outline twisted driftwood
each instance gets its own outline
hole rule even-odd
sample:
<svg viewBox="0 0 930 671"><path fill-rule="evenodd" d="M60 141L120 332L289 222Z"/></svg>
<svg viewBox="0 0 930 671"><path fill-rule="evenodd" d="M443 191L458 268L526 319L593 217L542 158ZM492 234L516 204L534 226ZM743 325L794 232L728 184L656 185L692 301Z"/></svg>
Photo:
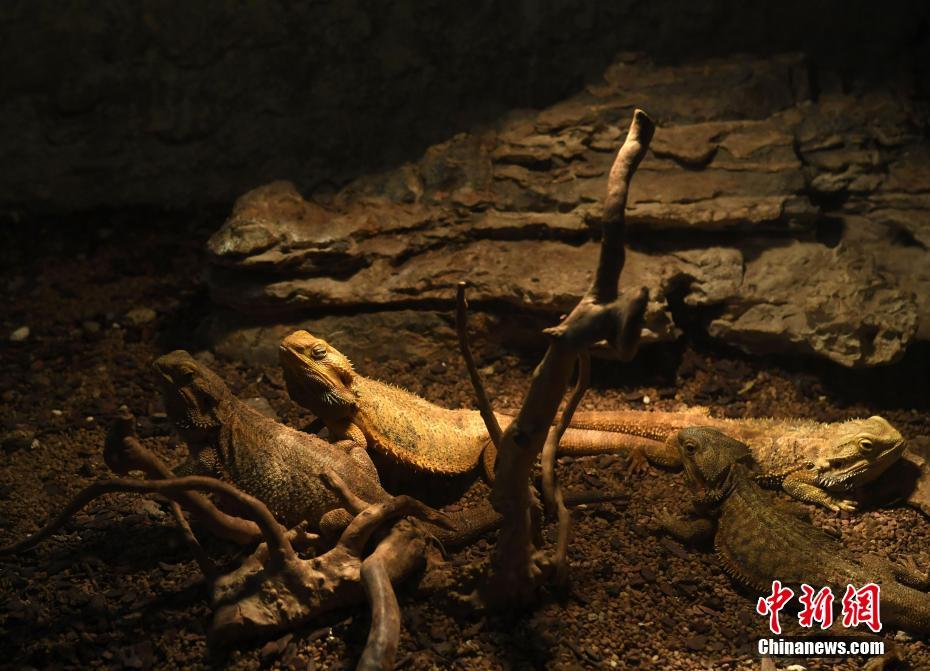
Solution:
<svg viewBox="0 0 930 671"><path fill-rule="evenodd" d="M619 295L618 284L624 261L625 208L630 180L646 152L654 132L654 124L642 110L636 110L626 139L618 153L608 177L600 251L596 274L591 286L569 315L558 325L544 331L549 340L547 352L533 374L527 394L514 421L502 433L493 417L490 406L464 339L464 302L461 287L459 293L459 337L481 411L498 452L491 502L504 518L482 594L485 603L511 606L532 601L539 583L554 571L564 579L568 532L568 517L552 472L555 448L584 391L584 363L579 369L579 384L557 427L550 429L570 379L575 362L596 342L605 340L615 349L622 360L629 360L636 353L647 297L644 289ZM554 559L548 559L542 551L537 495L531 484L532 469L548 437L551 444L546 456L544 482L548 499L559 515L559 539Z"/></svg>

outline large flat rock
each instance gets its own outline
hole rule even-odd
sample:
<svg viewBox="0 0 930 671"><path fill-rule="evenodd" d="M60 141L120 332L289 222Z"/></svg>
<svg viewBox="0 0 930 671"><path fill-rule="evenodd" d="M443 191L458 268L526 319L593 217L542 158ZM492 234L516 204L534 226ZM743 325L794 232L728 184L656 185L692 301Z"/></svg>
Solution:
<svg viewBox="0 0 930 671"><path fill-rule="evenodd" d="M708 333L752 352L778 352L788 350L822 355L849 367L874 365L897 359L915 335L918 317L913 295L896 287L879 273L872 254L844 243L832 249L817 243L794 241L784 246L768 248L748 264L738 292L725 302L724 313L709 324ZM785 282L788 277L797 278L794 282Z"/></svg>
<svg viewBox="0 0 930 671"><path fill-rule="evenodd" d="M632 238L623 285L649 288L646 341L669 341L681 335L670 306L695 311L710 336L752 352L816 355L850 367L881 365L898 359L915 338L930 338L930 152L924 139L926 121L906 98L887 93L852 95L827 91L813 100L802 57L788 55L762 60L715 61L684 67L659 67L636 57L623 57L607 70L602 81L549 109L511 114L493 126L456 136L426 150L419 161L358 179L335 195L303 196L288 182L274 182L244 194L209 243L209 283L214 301L245 316L271 318L286 324L331 313L450 309L458 281L468 280L474 310L556 316L571 309L588 285L594 266L606 175L634 107L644 107L660 126L632 185L627 218Z"/></svg>

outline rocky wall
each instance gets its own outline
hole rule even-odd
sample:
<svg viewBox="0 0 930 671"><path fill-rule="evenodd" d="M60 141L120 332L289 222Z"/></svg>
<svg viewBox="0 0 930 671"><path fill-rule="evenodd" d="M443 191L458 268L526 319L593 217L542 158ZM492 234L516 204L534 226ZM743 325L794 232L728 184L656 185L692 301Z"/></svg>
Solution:
<svg viewBox="0 0 930 671"><path fill-rule="evenodd" d="M571 308L589 283L607 173L635 106L648 110L660 127L632 185L628 214L632 245L623 279L627 286L645 285L650 290L647 341L670 341L681 335L681 317L714 338L755 353L785 353L823 357L846 367L876 366L897 360L913 341L930 339L930 156L927 108L908 91L889 86L858 91L813 86L806 57L791 54L765 58L731 57L678 66L660 66L645 56L623 55L582 92L537 112L510 113L493 124L429 147L419 159L384 172L358 178L336 194L302 194L292 183L279 181L251 190L237 201L227 222L209 241L212 298L245 320L261 317L283 324L279 328L255 327L247 337L269 357L283 325L335 313L362 313L329 326L309 324L321 334L343 333L337 345L347 350L345 331L372 331L367 337L433 329L437 309L449 310L457 281L469 280L473 305L492 314L536 314L551 320ZM243 342L236 328L213 331L216 343ZM371 316L394 310L388 321Z"/></svg>

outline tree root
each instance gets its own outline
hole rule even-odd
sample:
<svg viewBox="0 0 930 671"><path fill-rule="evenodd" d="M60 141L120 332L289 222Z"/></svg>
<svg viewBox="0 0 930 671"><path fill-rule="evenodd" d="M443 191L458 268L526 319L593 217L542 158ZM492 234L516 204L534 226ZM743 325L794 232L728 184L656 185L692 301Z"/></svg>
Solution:
<svg viewBox="0 0 930 671"><path fill-rule="evenodd" d="M219 577L214 583L213 602L216 607L210 638L211 646L223 646L231 642L255 636L269 637L282 631L296 627L331 610L352 605L368 597L372 614L370 634L358 669L391 669L400 634L400 612L392 586L424 564L429 544L425 532L410 520L403 520L394 525L377 544L369 556L365 558L365 549L374 534L399 517L414 516L433 523L443 523L442 517L415 499L403 496L367 507L354 518L333 548L319 557L308 560L294 558L278 565L261 561L261 548L232 573Z"/></svg>
<svg viewBox="0 0 930 671"><path fill-rule="evenodd" d="M58 530L76 511L99 496L112 492L159 493L172 501L172 513L180 525L186 541L211 587L215 612L210 631L210 646L216 648L247 638L288 630L337 608L353 605L367 598L371 605L372 621L370 633L359 669L392 669L400 634L400 612L392 585L424 564L429 543L427 534L421 527L406 519L394 525L396 519L410 515L448 529L453 523L444 515L408 496L401 496L370 506L353 495L338 476L329 472L324 479L345 498L347 507L358 513L342 533L336 545L322 556L307 560L298 557L291 544L304 538L302 527L285 531L263 503L225 482L200 476L155 480L120 478L93 483L82 491L40 531L18 543L0 549L0 555L24 551ZM233 571L220 575L205 554L184 517L178 502L193 490L227 496L242 507L260 531L265 541ZM386 526L392 527L366 558L366 549L373 536Z"/></svg>

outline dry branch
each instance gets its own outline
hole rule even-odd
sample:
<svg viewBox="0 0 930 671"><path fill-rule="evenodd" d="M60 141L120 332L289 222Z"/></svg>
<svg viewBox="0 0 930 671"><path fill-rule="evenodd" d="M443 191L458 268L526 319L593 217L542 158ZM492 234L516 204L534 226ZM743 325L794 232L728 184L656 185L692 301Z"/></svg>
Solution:
<svg viewBox="0 0 930 671"><path fill-rule="evenodd" d="M422 517L433 523L443 524L444 518L411 497L397 497L391 500L367 507L346 528L335 547L319 557L308 560L296 558L280 564L265 563L262 546L236 570L217 579L214 584L213 601L216 608L211 629L211 645L220 646L248 637L269 636L296 627L329 611L358 603L368 596L373 615L369 638L359 669L391 669L399 638L400 616L392 586L424 564L428 545L427 534L410 520L393 521L407 515ZM365 549L373 535L388 524L394 524L368 557L364 557Z"/></svg>
<svg viewBox="0 0 930 671"><path fill-rule="evenodd" d="M543 448L541 457L542 491L545 508L548 514L554 515L560 506L564 508L564 499L561 504L555 500L562 494L559 490L555 472L555 465L558 447L565 432L569 426L576 410L588 387L590 379L590 355L586 350L579 353L576 385L561 415L558 423L549 433Z"/></svg>
<svg viewBox="0 0 930 671"><path fill-rule="evenodd" d="M557 326L544 331L549 337L548 349L533 375L524 401L515 419L502 434L497 458L496 477L491 497L492 504L503 515L503 523L483 591L485 601L509 606L532 601L538 584L551 567L538 549L539 528L533 523L538 504L530 479L533 466L541 451L569 381L574 363L580 352L602 339L615 347L622 359L629 360L635 353L646 303L645 290L625 295L618 294L618 283L624 260L624 214L630 180L646 152L655 127L644 111L636 110L626 139L618 153L608 178L600 252L596 274L591 286L569 315Z"/></svg>
<svg viewBox="0 0 930 671"><path fill-rule="evenodd" d="M579 353L577 379L576 384L568 401L560 416L558 423L549 433L543 448L541 460L543 500L547 511L557 516L557 537L556 548L552 558L556 581L560 585L566 582L568 577L567 566L567 554L571 531L571 519L562 490L558 483L555 472L555 463L557 450L562 437L569 426L575 411L588 388L590 377L590 354L585 350Z"/></svg>
<svg viewBox="0 0 930 671"><path fill-rule="evenodd" d="M55 518L50 521L38 532L15 544L0 548L0 554L14 554L29 549L61 528L73 514L95 499L105 494L119 492L128 492L144 494L157 493L174 500L183 498L182 494L191 490L209 492L226 496L241 506L257 525L268 545L270 559L280 562L296 556L284 529L275 519L264 503L229 484L212 478L200 476L187 477L158 480L138 480L130 478L121 478L99 481L90 485L76 495Z"/></svg>
<svg viewBox="0 0 930 671"><path fill-rule="evenodd" d="M135 433L135 419L124 405L116 421L109 431L105 443L103 457L110 470L119 475L126 476L132 471L140 471L150 480L162 480L174 478L174 473L152 452L142 445ZM176 501L188 511L214 535L241 545L251 545L261 541L263 537L258 525L249 520L227 514L218 509L207 497L194 491L183 491L176 494Z"/></svg>
<svg viewBox="0 0 930 671"><path fill-rule="evenodd" d="M291 540L304 546L309 538L300 527L285 532L263 503L226 482L200 476L152 480L121 478L96 482L84 489L41 531L14 545L0 549L0 555L26 550L59 529L77 510L101 495L115 492L156 493L171 499L173 514L181 527L185 539L212 588L214 616L210 631L210 645L223 648L231 642L290 629L332 610L356 604L367 596L373 610L370 635L359 668L373 671L392 668L400 633L400 612L392 586L424 563L429 545L427 532L409 520L394 521L407 515L417 517L444 528L453 527L450 519L407 495L369 506L353 495L338 476L329 472L323 479L345 498L349 507L360 511L341 535L335 547L319 557L305 561L295 554ZM266 540L234 570L220 576L202 550L177 503L193 490L222 495L239 504L254 521ZM366 549L374 535L385 526L394 525L366 559Z"/></svg>
<svg viewBox="0 0 930 671"><path fill-rule="evenodd" d="M400 608L386 566L380 557L372 556L362 562L360 574L371 609L371 622L369 635L361 658L356 671L388 671L393 668L393 663L400 637L401 621Z"/></svg>
<svg viewBox="0 0 930 671"><path fill-rule="evenodd" d="M216 567L206 554L189 524L184 516L181 506L175 501L171 501L170 504L172 515L180 528L186 545L193 555L204 577L208 579L212 578L216 572Z"/></svg>
<svg viewBox="0 0 930 671"><path fill-rule="evenodd" d="M459 282L457 286L456 308L456 326L460 350L465 361L467 370L476 396L478 408L488 430L490 440L495 448L499 448L502 434L501 429L477 370L467 337L467 303L465 295L466 282Z"/></svg>

